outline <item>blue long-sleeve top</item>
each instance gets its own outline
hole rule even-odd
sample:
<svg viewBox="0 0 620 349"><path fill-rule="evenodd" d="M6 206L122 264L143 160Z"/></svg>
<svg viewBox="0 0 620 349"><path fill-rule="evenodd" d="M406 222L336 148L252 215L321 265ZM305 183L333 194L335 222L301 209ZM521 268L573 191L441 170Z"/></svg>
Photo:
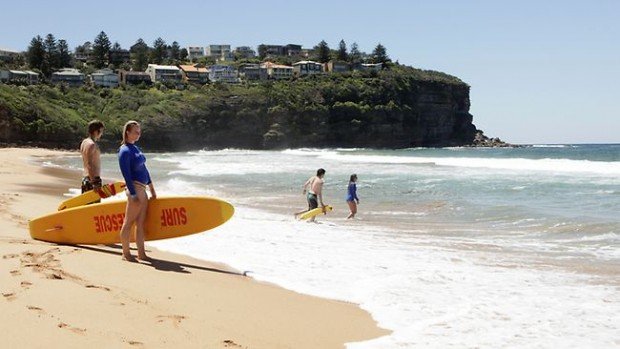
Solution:
<svg viewBox="0 0 620 349"><path fill-rule="evenodd" d="M346 201L350 201L359 200L356 193L356 183L354 182L350 182L348 186L347 195Z"/></svg>
<svg viewBox="0 0 620 349"><path fill-rule="evenodd" d="M120 169L125 181L127 187L131 195L137 195L133 181L137 181L146 185L151 183L150 175L146 167L146 158L140 149L140 148L133 144L125 144L120 147L118 155Z"/></svg>

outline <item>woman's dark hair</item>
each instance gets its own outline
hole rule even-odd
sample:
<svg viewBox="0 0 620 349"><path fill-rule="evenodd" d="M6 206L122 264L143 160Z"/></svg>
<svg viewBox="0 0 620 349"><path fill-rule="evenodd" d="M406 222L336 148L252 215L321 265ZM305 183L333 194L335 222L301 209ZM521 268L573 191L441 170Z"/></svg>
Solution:
<svg viewBox="0 0 620 349"><path fill-rule="evenodd" d="M98 131L103 128L104 128L104 124L102 121L98 120L94 120L88 123L88 131L91 136L97 131Z"/></svg>
<svg viewBox="0 0 620 349"><path fill-rule="evenodd" d="M352 182L356 180L357 179L357 175L356 174L352 174L350 177L350 182Z"/></svg>
<svg viewBox="0 0 620 349"><path fill-rule="evenodd" d="M317 176L319 176L324 175L326 171L322 168L321 168L317 170Z"/></svg>

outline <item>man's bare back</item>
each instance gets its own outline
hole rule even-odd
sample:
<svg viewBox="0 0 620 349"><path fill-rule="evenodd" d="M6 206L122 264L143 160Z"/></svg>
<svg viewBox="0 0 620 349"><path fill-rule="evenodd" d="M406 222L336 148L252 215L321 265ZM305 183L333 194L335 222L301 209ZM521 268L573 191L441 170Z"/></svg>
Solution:
<svg viewBox="0 0 620 349"><path fill-rule="evenodd" d="M93 181L96 177L100 177L101 166L100 155L100 151L99 147L95 141L89 137L83 140L80 146L80 152L82 156L84 168L84 176L88 176Z"/></svg>

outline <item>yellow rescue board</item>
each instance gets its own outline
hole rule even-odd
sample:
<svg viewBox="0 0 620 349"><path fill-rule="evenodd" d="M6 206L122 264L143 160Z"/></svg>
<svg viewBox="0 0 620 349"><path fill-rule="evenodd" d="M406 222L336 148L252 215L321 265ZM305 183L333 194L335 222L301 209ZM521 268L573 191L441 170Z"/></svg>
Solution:
<svg viewBox="0 0 620 349"><path fill-rule="evenodd" d="M85 192L85 193L64 201L59 205L58 210L59 211L69 208L81 206L89 204L96 202L101 199L113 196L119 193L125 189L125 182L117 182L104 185L101 188Z"/></svg>
<svg viewBox="0 0 620 349"><path fill-rule="evenodd" d="M119 233L125 216L126 201L112 201L67 209L34 219L29 222L30 234L33 239L65 244L111 244L120 242ZM207 197L159 197L149 201L145 230L145 241L156 240L178 237L210 230L224 223L231 218L234 212L234 206L220 199Z"/></svg>
<svg viewBox="0 0 620 349"><path fill-rule="evenodd" d="M301 220L309 219L322 213L324 213L322 208L317 208L312 210L311 210L304 213L297 217L300 221ZM333 210L333 206L326 205L325 208L325 212L328 212Z"/></svg>

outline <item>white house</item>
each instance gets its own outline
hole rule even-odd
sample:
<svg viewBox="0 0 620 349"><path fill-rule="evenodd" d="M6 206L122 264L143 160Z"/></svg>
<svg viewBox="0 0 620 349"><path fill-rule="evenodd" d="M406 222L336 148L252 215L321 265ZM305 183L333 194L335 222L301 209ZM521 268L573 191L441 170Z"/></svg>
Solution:
<svg viewBox="0 0 620 349"><path fill-rule="evenodd" d="M165 65L149 64L145 71L150 77L153 82L182 82L182 72L178 67Z"/></svg>
<svg viewBox="0 0 620 349"><path fill-rule="evenodd" d="M361 64L362 70L373 71L381 71L383 68L383 64L381 63L377 63L373 64L369 63L363 63Z"/></svg>

